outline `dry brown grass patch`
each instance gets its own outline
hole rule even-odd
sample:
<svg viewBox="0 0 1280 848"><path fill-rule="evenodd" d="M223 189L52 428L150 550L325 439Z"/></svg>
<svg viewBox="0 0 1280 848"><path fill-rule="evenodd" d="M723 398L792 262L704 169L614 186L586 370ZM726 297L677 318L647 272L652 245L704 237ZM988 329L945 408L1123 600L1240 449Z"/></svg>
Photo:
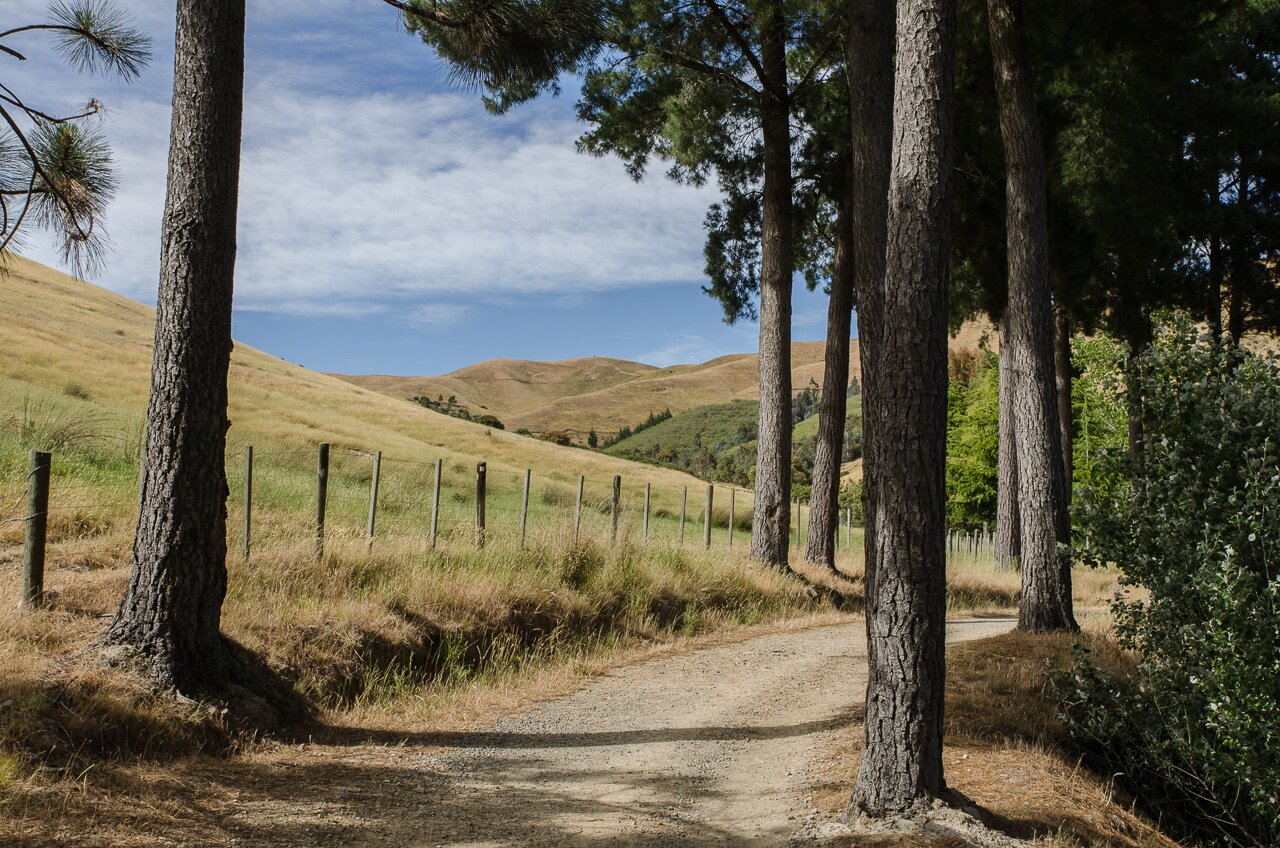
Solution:
<svg viewBox="0 0 1280 848"><path fill-rule="evenodd" d="M1111 848L1177 848L1177 844L1135 813L1130 804L1116 797L1106 781L1083 768L1069 752L1046 672L1070 666L1074 638L1068 635L1031 635L1014 631L997 637L961 644L949 651L944 764L948 786L980 808L987 824L1017 838L1053 848L1104 846ZM816 773L813 803L827 815L840 816L849 797L862 745L861 727L855 725L842 732L839 747ZM1090 620L1082 637L1097 662L1119 671L1133 661L1117 647L1104 622ZM945 844L919 836L859 837L837 845L889 848Z"/></svg>

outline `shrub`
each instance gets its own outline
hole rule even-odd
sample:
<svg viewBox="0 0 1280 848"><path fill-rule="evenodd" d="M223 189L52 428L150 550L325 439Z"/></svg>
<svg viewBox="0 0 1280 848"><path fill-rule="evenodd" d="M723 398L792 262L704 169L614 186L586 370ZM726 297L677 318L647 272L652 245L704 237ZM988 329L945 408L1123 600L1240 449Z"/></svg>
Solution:
<svg viewBox="0 0 1280 848"><path fill-rule="evenodd" d="M1077 515L1091 542L1076 553L1093 564L1113 562L1122 570L1124 587L1144 586L1149 595L1129 592L1112 604L1121 645L1136 652L1138 663L1131 679L1114 679L1081 655L1072 672L1057 679L1063 716L1073 736L1091 756L1119 774L1160 819L1193 838L1216 844L1260 846L1280 843L1280 589L1280 362L1203 340L1184 322L1161 334L1152 350L1138 361L1130 377L1144 431L1145 448L1131 465L1132 483L1083 492Z"/></svg>

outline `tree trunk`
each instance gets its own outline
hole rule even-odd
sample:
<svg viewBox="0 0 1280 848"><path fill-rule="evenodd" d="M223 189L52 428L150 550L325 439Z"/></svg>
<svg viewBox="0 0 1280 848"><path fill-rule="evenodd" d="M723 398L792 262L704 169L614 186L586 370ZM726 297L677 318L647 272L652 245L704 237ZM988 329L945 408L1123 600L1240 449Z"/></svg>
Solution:
<svg viewBox="0 0 1280 848"><path fill-rule="evenodd" d="M949 199L954 101L955 0L900 0L898 7L892 170L890 184L883 310L874 407L878 470L875 501L875 558L868 615L870 667L865 718L866 741L850 806L852 812L883 815L921 810L943 794L942 731L945 666L945 468L947 388L947 290Z"/></svg>
<svg viewBox="0 0 1280 848"><path fill-rule="evenodd" d="M853 291L853 229L850 196L840 204L836 220L836 240L832 271L821 405L813 475L809 531L805 556L806 561L825 565L834 572L842 461L846 426Z"/></svg>
<svg viewBox="0 0 1280 848"><path fill-rule="evenodd" d="M1131 461L1137 462L1140 458L1143 448L1144 437L1143 416L1143 404L1141 393L1129 377L1133 372L1133 361L1150 346L1153 338L1153 330L1149 316L1143 313L1139 306L1125 310L1126 314L1122 316L1122 326L1127 348L1128 369L1126 367L1126 399L1129 453Z"/></svg>
<svg viewBox="0 0 1280 848"><path fill-rule="evenodd" d="M780 3L773 3L762 26L761 59L766 75L761 96L763 126L764 170L759 327L759 359L760 401L755 491L750 556L757 561L782 568L787 567L790 526L792 416L791 411L791 328L793 259L791 223L792 201L791 143L786 62L786 23Z"/></svg>
<svg viewBox="0 0 1280 848"><path fill-rule="evenodd" d="M229 652L218 628L226 588L225 539L227 485L224 469L227 399L243 90L244 0L178 0L172 124L151 388L141 478L140 503L129 584L106 641L127 647L146 659L157 682L190 695L216 690L226 680Z"/></svg>
<svg viewBox="0 0 1280 848"><path fill-rule="evenodd" d="M1009 335L1007 310L1000 323L998 430L997 512L994 557L999 568L1013 570L1017 569L1020 552L1020 528L1018 505L1018 471L1016 451L1014 418L1015 414L1014 393L1014 382L1008 343Z"/></svg>
<svg viewBox="0 0 1280 848"><path fill-rule="evenodd" d="M889 183L893 135L893 65L895 0L849 0L850 40L847 60L850 79L852 127L852 199L854 290L856 304L863 411L864 592L866 601L868 636L871 630L875 555L875 521L879 473L877 424L867 410L875 410L879 405L878 372L884 316L884 287Z"/></svg>
<svg viewBox="0 0 1280 848"><path fill-rule="evenodd" d="M1063 475L1067 506L1069 507L1072 499L1073 483L1074 415L1072 395L1072 324L1069 312L1060 302L1054 309L1056 350L1055 359L1059 422L1062 451Z"/></svg>
<svg viewBox="0 0 1280 848"><path fill-rule="evenodd" d="M1007 241L1009 292L1006 320L1009 335L1002 353L1009 359L1013 380L1013 422L1017 466L1022 588L1018 628L1035 632L1077 629L1072 610L1070 561L1065 551L1069 532L1054 358L1054 335L1049 268L1044 156L1033 85L1025 49L1019 0L988 0L990 34L1007 175Z"/></svg>

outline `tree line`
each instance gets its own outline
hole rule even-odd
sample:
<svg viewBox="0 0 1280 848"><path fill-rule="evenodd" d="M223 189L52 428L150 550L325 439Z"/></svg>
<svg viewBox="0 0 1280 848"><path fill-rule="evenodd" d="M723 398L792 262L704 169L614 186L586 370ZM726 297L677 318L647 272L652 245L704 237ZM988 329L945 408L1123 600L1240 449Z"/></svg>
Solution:
<svg viewBox="0 0 1280 848"><path fill-rule="evenodd" d="M997 552L1022 572L1021 629L1073 630L1067 503L1072 478L1069 339L1076 329L1107 328L1134 358L1153 340L1155 309L1180 305L1205 320L1214 334L1237 340L1249 329L1274 327L1280 314L1276 270L1276 45L1280 12L1266 0L1094 1L1063 6L1036 0L657 0L371 0L370 7L388 6L498 113L558 88L566 72L581 78L579 149L617 157L637 180L657 161L675 181L717 184L722 197L706 216L706 291L723 305L726 320L758 320L760 377L751 558L768 567L787 568L792 474L791 297L795 277L830 290L827 345L806 559L833 567L853 309L861 348L867 632L870 661L864 740L850 814L884 815L921 809L946 796L942 758L948 378L947 332L964 317L984 311L999 324ZM132 577L105 640L146 660L157 683L190 695L223 698L245 692L273 704L261 670L219 632L219 615L226 590L224 453L243 86L244 0L178 0L173 112L153 369ZM31 186L47 186L55 222L80 221L33 154ZM1139 382L1128 390L1128 449L1140 456L1145 439Z"/></svg>

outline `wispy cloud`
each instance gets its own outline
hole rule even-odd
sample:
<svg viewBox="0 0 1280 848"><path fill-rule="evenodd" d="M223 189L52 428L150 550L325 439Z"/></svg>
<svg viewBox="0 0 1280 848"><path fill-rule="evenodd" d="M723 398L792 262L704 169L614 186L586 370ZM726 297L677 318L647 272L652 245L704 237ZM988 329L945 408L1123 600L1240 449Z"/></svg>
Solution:
<svg viewBox="0 0 1280 848"><path fill-rule="evenodd" d="M457 324L470 314L471 310L468 305L459 303L426 303L417 305L401 315L401 319L412 325L429 326L449 326Z"/></svg>
<svg viewBox="0 0 1280 848"><path fill-rule="evenodd" d="M661 367L666 367L682 364L698 364L724 354L724 340L713 341L700 334L683 334L667 341L659 347L640 353L635 358L639 361ZM749 344L744 344L742 352L750 350ZM744 333L744 343L749 341Z"/></svg>

